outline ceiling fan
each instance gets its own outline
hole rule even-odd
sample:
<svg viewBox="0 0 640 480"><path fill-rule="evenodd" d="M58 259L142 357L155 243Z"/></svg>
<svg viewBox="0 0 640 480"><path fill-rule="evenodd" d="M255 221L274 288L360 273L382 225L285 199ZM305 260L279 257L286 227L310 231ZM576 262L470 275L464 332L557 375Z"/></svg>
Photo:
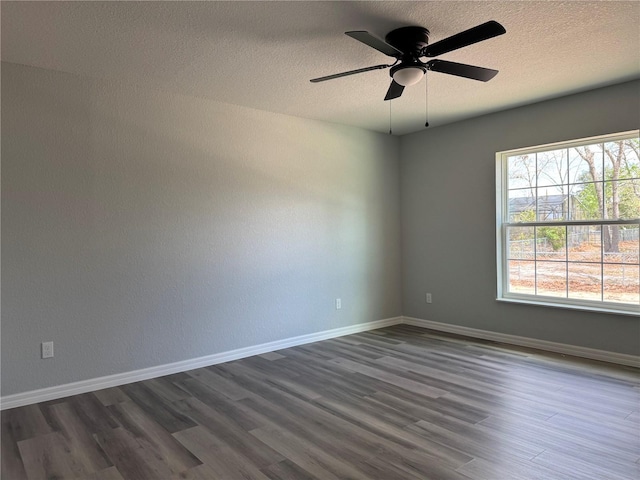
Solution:
<svg viewBox="0 0 640 480"><path fill-rule="evenodd" d="M507 33L505 28L497 22L492 20L429 45L428 40L429 32L426 28L415 26L408 26L393 30L386 35L384 41L372 35L366 31L350 31L345 34L397 60L393 63L373 66L312 79L311 82L315 83L378 69L390 68L391 84L384 99L385 101L400 97L405 87L418 83L427 70L473 79L486 82L494 77L498 72L497 70L436 59L423 62L420 57L436 57L454 50Z"/></svg>

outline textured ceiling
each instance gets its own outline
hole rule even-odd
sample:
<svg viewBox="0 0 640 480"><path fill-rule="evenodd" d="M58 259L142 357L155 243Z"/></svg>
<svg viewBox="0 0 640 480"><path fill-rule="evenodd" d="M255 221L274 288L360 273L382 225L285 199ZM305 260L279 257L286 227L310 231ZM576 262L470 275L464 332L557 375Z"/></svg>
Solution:
<svg viewBox="0 0 640 480"><path fill-rule="evenodd" d="M388 62L390 58L342 34L349 30L365 30L382 38L391 29L408 25L421 25L431 30L431 43L489 20L496 20L505 26L507 34L443 55L443 59L501 70L497 77L486 83L429 72L429 122L434 126L494 111L640 77L640 2L533 1L313 2L2 2L2 60L16 63L132 83L264 110L343 124L384 132L389 130L389 102L382 101L390 80L387 70L378 70L318 84L309 83L310 78ZM407 89L401 98L392 102L392 124L395 135L424 129L425 85L423 81Z"/></svg>

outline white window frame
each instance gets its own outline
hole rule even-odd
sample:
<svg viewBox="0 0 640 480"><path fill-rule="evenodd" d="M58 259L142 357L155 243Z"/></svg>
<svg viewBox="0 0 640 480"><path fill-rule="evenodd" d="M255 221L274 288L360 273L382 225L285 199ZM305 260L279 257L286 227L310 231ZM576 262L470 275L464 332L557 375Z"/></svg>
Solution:
<svg viewBox="0 0 640 480"><path fill-rule="evenodd" d="M635 305L612 302L555 297L532 294L509 292L508 286L507 227L512 226L522 227L580 225L610 225L636 223L640 223L640 219L586 221L582 220L576 221L509 223L508 196L508 182L507 161L508 157L516 155L537 153L598 143L613 142L639 136L639 130L633 130L616 134L604 135L517 149L509 150L496 153L496 215L497 279L497 300L501 301L553 307L565 308L636 316L640 315L640 305Z"/></svg>

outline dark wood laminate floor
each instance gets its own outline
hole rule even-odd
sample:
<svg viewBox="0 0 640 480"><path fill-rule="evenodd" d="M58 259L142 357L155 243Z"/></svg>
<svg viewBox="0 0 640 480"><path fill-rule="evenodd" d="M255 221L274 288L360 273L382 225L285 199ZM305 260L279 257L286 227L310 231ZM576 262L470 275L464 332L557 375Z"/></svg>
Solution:
<svg viewBox="0 0 640 480"><path fill-rule="evenodd" d="M637 370L438 334L410 326L398 326L311 344L160 378L2 412L2 480L147 480L233 480L440 479L535 480L595 479L640 480L640 390Z"/></svg>

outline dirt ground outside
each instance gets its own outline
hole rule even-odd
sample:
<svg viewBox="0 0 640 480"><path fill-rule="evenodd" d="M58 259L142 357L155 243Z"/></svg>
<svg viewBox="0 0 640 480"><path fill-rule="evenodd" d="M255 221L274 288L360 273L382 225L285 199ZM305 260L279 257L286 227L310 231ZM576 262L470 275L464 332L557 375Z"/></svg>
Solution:
<svg viewBox="0 0 640 480"><path fill-rule="evenodd" d="M600 246L584 243L570 248L568 253L564 251L537 251L535 255L520 255L519 259L509 260L509 291L513 293L536 294L557 297L635 304L640 304L640 270L638 248L638 240L620 243L620 253L612 254L605 253L603 263Z"/></svg>

